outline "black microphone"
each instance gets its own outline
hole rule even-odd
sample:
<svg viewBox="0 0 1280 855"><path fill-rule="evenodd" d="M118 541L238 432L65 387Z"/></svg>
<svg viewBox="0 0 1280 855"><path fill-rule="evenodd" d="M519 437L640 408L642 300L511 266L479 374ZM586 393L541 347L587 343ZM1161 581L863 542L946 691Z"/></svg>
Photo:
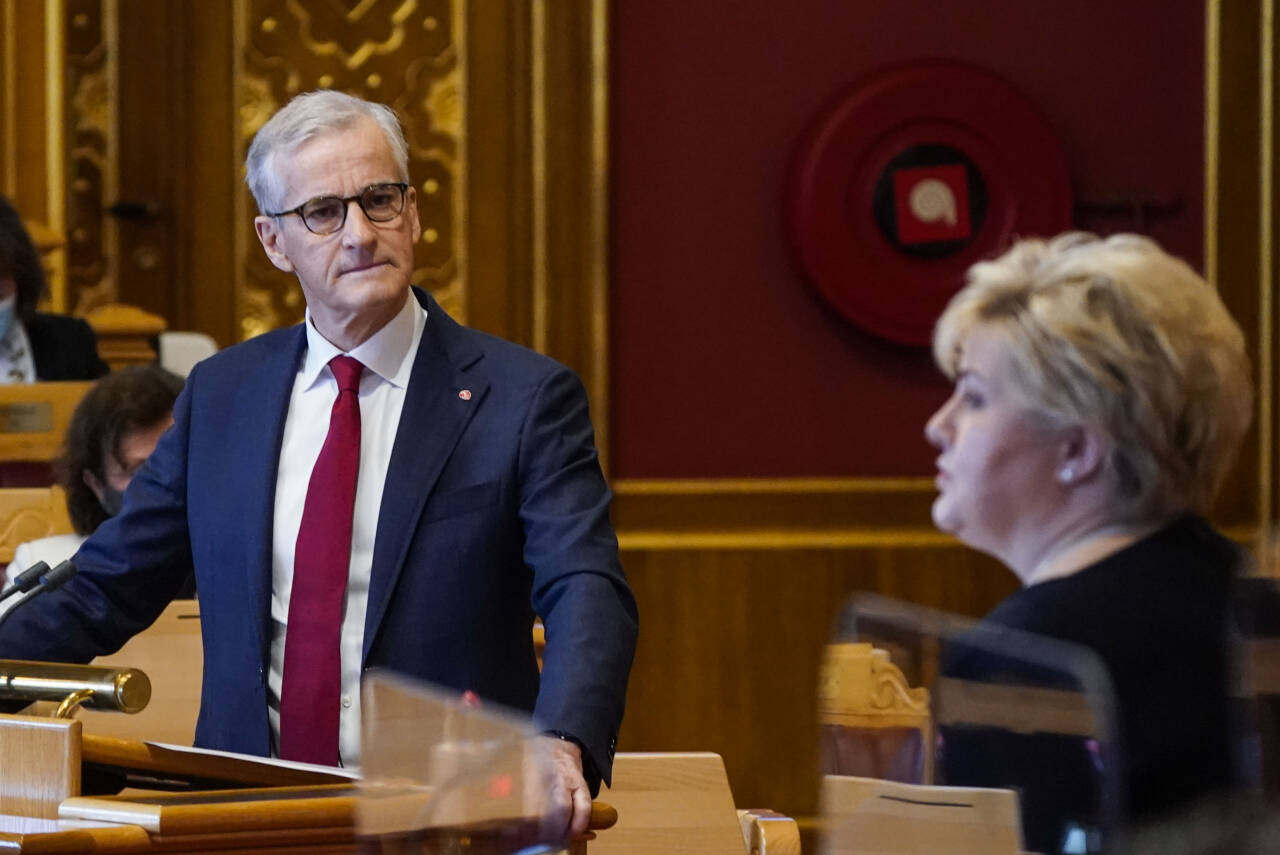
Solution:
<svg viewBox="0 0 1280 855"><path fill-rule="evenodd" d="M44 593L58 589L76 575L78 571L70 559L62 562L53 569L39 576L37 581L25 594L22 599L15 602L7 611L0 615L0 627L22 606ZM28 573L40 565L36 565L23 573ZM15 588L17 583L15 579Z"/></svg>
<svg viewBox="0 0 1280 855"><path fill-rule="evenodd" d="M38 584L41 577L50 571L48 564L42 560L16 575L11 585L0 592L0 602L18 593L26 593Z"/></svg>

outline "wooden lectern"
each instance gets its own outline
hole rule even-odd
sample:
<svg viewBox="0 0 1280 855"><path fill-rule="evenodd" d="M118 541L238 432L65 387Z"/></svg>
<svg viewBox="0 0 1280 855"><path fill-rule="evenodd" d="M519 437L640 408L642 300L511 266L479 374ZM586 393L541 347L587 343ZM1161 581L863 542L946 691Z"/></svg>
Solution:
<svg viewBox="0 0 1280 855"><path fill-rule="evenodd" d="M0 714L0 852L37 853L239 853L260 852L323 855L337 853L413 851L379 840L359 840L356 831L357 794L354 782L344 773L289 768L263 760L82 733L80 721ZM482 854L506 850L484 846L487 835L500 842L505 836L495 827L453 830L451 852L459 839L467 841L462 851ZM610 828L618 817L611 807L594 804L590 829ZM179 790L159 793L130 790L120 795L97 795L143 781ZM586 840L575 841L567 852L586 854Z"/></svg>

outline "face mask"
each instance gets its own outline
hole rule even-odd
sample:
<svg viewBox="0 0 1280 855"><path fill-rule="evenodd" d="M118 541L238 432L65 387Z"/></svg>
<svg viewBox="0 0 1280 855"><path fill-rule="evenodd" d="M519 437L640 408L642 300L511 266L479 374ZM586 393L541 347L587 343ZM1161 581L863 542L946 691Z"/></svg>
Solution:
<svg viewBox="0 0 1280 855"><path fill-rule="evenodd" d="M13 322L15 316L16 296L11 294L11 295L0 300L0 340L6 335Z"/></svg>
<svg viewBox="0 0 1280 855"><path fill-rule="evenodd" d="M109 517L113 517L121 512L123 501L123 493L108 484L103 484L101 492L101 496L99 500L100 505Z"/></svg>

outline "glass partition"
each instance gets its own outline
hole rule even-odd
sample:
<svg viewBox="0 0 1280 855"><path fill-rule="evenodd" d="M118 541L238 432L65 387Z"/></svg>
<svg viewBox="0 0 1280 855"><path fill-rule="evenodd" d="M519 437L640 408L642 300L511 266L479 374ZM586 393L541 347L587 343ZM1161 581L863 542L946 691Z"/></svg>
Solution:
<svg viewBox="0 0 1280 855"><path fill-rule="evenodd" d="M371 672L363 681L363 764L357 811L357 832L365 851L415 853L463 851L499 855L548 851L563 843L539 821L548 815L552 763L528 718L495 708L480 707L456 693L386 672Z"/></svg>
<svg viewBox="0 0 1280 855"><path fill-rule="evenodd" d="M980 853L1082 853L1098 851L1125 811L1113 691L1100 661L1087 649L870 595L858 595L846 609L824 663L820 703L823 750L823 852Z"/></svg>

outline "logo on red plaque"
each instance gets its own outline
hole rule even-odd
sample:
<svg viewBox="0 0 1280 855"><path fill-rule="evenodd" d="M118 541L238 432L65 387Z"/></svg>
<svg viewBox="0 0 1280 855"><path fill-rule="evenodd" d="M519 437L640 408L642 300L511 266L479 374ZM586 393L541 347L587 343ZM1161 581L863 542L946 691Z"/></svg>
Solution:
<svg viewBox="0 0 1280 855"><path fill-rule="evenodd" d="M898 241L906 245L949 241L966 241L972 234L967 174L964 164L952 164L897 169L893 173L895 223Z"/></svg>

